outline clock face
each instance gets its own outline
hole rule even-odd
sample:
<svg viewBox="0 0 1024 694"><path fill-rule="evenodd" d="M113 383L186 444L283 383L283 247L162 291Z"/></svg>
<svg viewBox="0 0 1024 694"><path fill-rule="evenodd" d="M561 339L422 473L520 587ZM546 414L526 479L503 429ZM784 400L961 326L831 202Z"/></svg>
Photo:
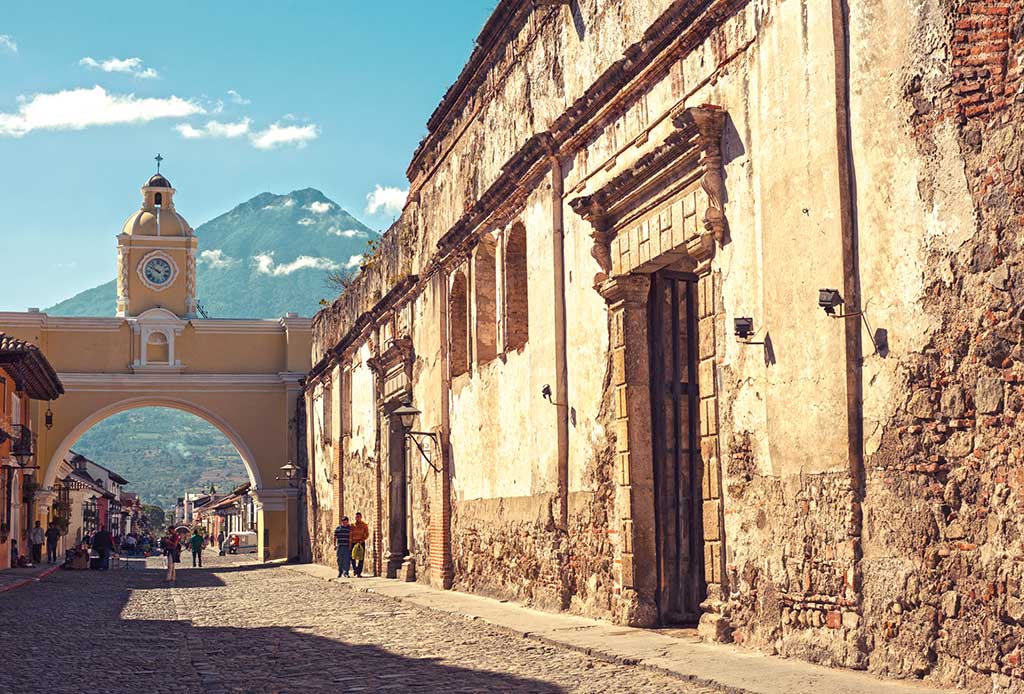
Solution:
<svg viewBox="0 0 1024 694"><path fill-rule="evenodd" d="M172 268L170 264L162 258L155 258L148 261L144 268L144 275L146 279L154 285L161 286L167 283L172 278Z"/></svg>

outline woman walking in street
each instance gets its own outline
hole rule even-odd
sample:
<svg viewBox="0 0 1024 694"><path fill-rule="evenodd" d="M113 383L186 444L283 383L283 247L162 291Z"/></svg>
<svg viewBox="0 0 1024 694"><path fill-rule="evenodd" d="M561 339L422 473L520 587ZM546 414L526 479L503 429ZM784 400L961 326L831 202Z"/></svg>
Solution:
<svg viewBox="0 0 1024 694"><path fill-rule="evenodd" d="M176 576L175 562L180 550L180 542L179 537L173 526L169 526L167 534L163 539L162 544L163 549L167 562L167 569L166 580L171 583L175 582Z"/></svg>
<svg viewBox="0 0 1024 694"><path fill-rule="evenodd" d="M205 541L198 528L195 528L189 540L189 545L192 554L193 568L196 568L198 561L198 567L202 568L202 554L205 542Z"/></svg>

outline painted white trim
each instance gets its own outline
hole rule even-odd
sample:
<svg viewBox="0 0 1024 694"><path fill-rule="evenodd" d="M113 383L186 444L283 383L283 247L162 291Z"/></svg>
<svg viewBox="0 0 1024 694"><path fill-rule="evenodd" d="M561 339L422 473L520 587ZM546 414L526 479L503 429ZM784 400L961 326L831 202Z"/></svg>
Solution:
<svg viewBox="0 0 1024 694"><path fill-rule="evenodd" d="M252 486L257 489L262 484L254 455L239 434L228 424L211 412L193 403L179 398L154 394L127 398L97 411L77 424L62 441L49 461L42 486L49 487L53 485L58 468L74 444L91 428L97 423L117 413L141 407L168 407L185 411L200 417L220 430L236 449L242 459Z"/></svg>
<svg viewBox="0 0 1024 694"><path fill-rule="evenodd" d="M273 386L280 390L285 380L280 373L270 374L261 373L253 374L221 374L139 373L135 374L123 373L83 373L67 372L57 374L66 389L76 389L92 386L141 388L166 386L178 388L193 386L208 390L215 387L261 387Z"/></svg>
<svg viewBox="0 0 1024 694"><path fill-rule="evenodd" d="M266 489L260 488L253 489L250 493L254 498L257 508L267 511L286 511L288 508L288 499L297 499L299 490L292 487Z"/></svg>
<svg viewBox="0 0 1024 694"><path fill-rule="evenodd" d="M282 327L277 319L243 318L212 318L210 319L196 319L192 321L194 326L198 329L211 331L220 328L239 329L243 330L252 329L265 329L280 333Z"/></svg>
<svg viewBox="0 0 1024 694"><path fill-rule="evenodd" d="M145 254L136 266L136 270L137 274L146 286L155 291L161 292L169 288L173 285L180 274L180 270L177 264L171 255L160 250L155 250ZM168 263L171 269L171 275L165 283L161 284L156 284L150 281L145 275L144 269L147 264L155 259L161 259Z"/></svg>

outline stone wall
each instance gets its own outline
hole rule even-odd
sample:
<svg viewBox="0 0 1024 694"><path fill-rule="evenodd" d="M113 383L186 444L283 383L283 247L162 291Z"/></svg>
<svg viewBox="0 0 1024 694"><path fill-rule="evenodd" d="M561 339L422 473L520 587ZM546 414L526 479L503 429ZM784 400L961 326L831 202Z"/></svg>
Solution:
<svg viewBox="0 0 1024 694"><path fill-rule="evenodd" d="M372 510L375 550L386 557L405 527L418 581L641 625L670 621L658 563L664 540L650 356L650 287L660 272L689 278L697 297L687 343L696 356L685 413L694 428L695 514L687 518L686 580L700 578L702 635L826 664L973 687L1021 687L1022 555L1019 522L1024 467L1017 415L1024 404L1019 227L1024 218L1020 57L1024 44L1021 2L869 1L850 6L823 0L581 2L549 7L504 0L485 27L467 66L428 123L429 132L409 164L410 200L346 292L317 316L310 393L331 374L350 373L351 389L331 403L342 423L339 453L313 445L311 468L337 467L334 513ZM416 407L426 458L412 447L406 460L411 514L402 518L389 498L388 409L407 400ZM819 288L836 288L846 302L830 317L816 304ZM753 317L755 335L739 340L731 332L734 317Z"/></svg>

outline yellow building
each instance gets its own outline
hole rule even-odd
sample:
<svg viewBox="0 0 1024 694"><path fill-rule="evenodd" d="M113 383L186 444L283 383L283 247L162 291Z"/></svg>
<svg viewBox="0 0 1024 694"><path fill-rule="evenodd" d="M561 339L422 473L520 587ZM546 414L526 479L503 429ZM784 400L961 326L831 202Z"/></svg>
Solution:
<svg viewBox="0 0 1024 694"><path fill-rule="evenodd" d="M53 406L53 428L39 432L40 518L49 511L60 463L78 439L94 424L118 412L145 406L170 407L194 413L217 427L236 447L245 465L257 501L261 556L268 559L293 556L297 553L296 492L282 476L279 468L297 458L294 419L301 380L310 368L310 320L289 314L279 319L205 319L196 317L196 235L175 206L175 189L159 172L142 185L142 206L126 220L117 239L117 317L55 317L40 312L0 313L0 331L34 342L46 351L68 394Z"/></svg>
<svg viewBox="0 0 1024 694"><path fill-rule="evenodd" d="M53 401L63 393L63 388L57 375L37 345L0 333L0 568L10 567L15 558L14 547L16 542L17 554L30 557L29 532L33 524L33 487L37 486L35 447L36 432L31 425L31 401Z"/></svg>

